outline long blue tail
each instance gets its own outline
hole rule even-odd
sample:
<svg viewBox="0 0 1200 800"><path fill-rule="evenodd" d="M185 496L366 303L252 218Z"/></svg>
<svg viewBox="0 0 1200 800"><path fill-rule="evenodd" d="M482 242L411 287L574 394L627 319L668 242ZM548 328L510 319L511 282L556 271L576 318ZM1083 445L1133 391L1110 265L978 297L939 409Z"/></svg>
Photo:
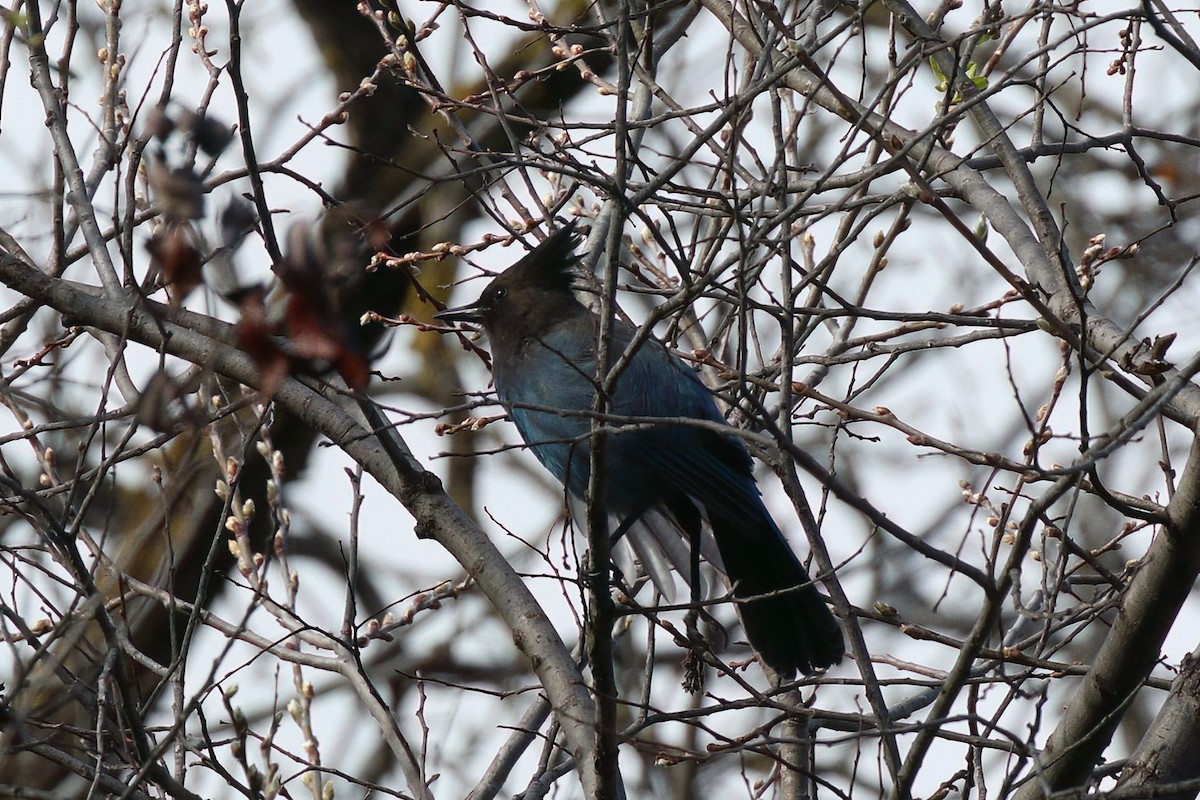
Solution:
<svg viewBox="0 0 1200 800"><path fill-rule="evenodd" d="M733 596L740 600L739 609L749 642L767 665L786 679L798 672L808 674L840 662L844 652L843 634L839 625L790 546L763 507L761 514L752 513L737 521L718 514L709 520L727 575L734 586Z"/></svg>

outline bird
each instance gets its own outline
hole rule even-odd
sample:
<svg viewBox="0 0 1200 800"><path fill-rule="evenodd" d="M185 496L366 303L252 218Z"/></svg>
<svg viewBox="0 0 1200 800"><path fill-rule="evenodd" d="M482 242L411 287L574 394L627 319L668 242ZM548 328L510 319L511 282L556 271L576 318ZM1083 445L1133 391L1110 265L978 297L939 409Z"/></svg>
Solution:
<svg viewBox="0 0 1200 800"><path fill-rule="evenodd" d="M698 564L697 544L706 518L749 643L763 662L785 681L798 672L809 675L838 663L845 652L842 630L762 500L753 472L753 462L742 440L734 434L699 375L652 337L643 339L609 391L607 412L617 418L652 418L663 422L618 427L606 437L606 508L620 520L614 536L632 531L639 519L670 520L691 544L691 559ZM578 239L573 221L561 227L488 284L475 303L438 312L440 321L479 325L490 341L493 383L499 400L537 460L579 501L586 497L590 473L590 435L597 388L596 371L600 320L575 294ZM611 325L613 362L635 343L637 328L618 317Z"/></svg>

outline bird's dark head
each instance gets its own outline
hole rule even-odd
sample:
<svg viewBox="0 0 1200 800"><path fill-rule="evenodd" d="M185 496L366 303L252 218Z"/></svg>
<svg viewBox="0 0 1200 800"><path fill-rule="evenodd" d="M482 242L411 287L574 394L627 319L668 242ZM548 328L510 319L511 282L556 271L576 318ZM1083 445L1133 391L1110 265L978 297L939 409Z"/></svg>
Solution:
<svg viewBox="0 0 1200 800"><path fill-rule="evenodd" d="M499 331L513 327L524 328L534 321L545 318L561 305L578 306L571 289L573 281L572 268L578 259L575 249L579 243L573 220L555 232L506 271L491 281L474 304L444 310L434 316L441 320L451 322L459 321L480 324L493 337Z"/></svg>

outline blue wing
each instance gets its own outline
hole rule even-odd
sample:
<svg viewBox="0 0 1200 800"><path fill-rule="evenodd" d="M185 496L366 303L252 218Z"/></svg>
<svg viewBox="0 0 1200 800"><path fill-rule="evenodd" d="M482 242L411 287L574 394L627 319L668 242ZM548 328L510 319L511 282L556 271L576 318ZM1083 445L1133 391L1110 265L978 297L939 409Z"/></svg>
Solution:
<svg viewBox="0 0 1200 800"><path fill-rule="evenodd" d="M666 422L673 419L691 419L726 424L711 395L696 374L652 339L643 342L617 383L612 396L611 413L618 416L663 418L661 426L634 425L611 434L608 447L610 507L619 513L639 513L647 507L682 495L701 503L709 512L730 518L767 517L752 476L752 465L744 446L734 437L696 426ZM538 341L525 342L518 357L495 375L497 389L521 434L543 465L577 496L583 497L588 482L590 417L594 398L596 319L587 315L557 325ZM614 354L624 353L634 338L635 328L620 322L614 328Z"/></svg>

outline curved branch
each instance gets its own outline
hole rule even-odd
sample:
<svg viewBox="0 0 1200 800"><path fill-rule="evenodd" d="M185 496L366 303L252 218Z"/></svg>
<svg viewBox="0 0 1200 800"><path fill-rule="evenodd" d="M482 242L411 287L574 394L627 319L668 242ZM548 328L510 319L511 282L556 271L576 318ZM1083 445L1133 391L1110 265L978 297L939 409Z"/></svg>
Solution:
<svg viewBox="0 0 1200 800"><path fill-rule="evenodd" d="M433 538L445 547L476 581L512 632L514 643L529 660L554 709L575 762L581 766L581 779L587 797L595 796L595 773L586 767L594 763L595 735L595 706L583 678L564 643L528 588L488 537L443 490L440 480L421 466L391 425L386 443L353 418L338 395L327 396L300 381L289 378L277 390L273 400L338 445L405 506L415 519L417 536ZM140 298L122 303L101 296L95 287L54 279L6 254L0 257L0 281L16 291L51 306L80 324L124 335L130 340L206 367L251 387L259 383L258 371L248 356L229 344L232 326L182 309L168 307Z"/></svg>

